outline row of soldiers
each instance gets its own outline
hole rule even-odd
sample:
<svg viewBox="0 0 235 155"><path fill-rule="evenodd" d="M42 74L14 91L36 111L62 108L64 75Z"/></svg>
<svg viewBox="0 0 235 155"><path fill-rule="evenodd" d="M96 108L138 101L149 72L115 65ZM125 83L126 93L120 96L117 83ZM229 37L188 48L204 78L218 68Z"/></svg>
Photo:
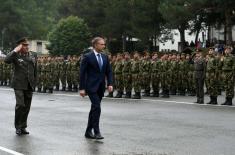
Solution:
<svg viewBox="0 0 235 155"><path fill-rule="evenodd" d="M53 93L53 90L57 90L57 91L61 88L62 91L71 91L78 92L79 78L79 73L80 57L78 56L68 56L66 60L64 57L62 57L41 56L37 58L37 80L36 91L46 93L46 92ZM11 82L12 66L5 63L4 62L4 58L0 58L0 85L9 86Z"/></svg>
<svg viewBox="0 0 235 155"><path fill-rule="evenodd" d="M129 98L140 99L142 95L141 94L141 90L145 90L143 96L148 96L159 97L160 95L167 98L171 95L186 95L186 93L191 96L196 96L195 65L196 53L191 54L193 55L182 53L164 54L161 56L155 52L150 55L150 53L146 52L142 56L137 52L134 53L132 59L129 53L125 52L124 54L120 53L115 56L110 56L110 61L112 66L115 82L115 88L117 92L116 96L113 96L113 93L109 93L107 97L123 98L122 97L125 91L125 98ZM228 54L222 55L215 53L213 49L211 48L207 56L204 58L205 62L203 80L205 80L207 90L212 99L213 102L208 102L212 104L217 103L217 99L215 103L215 96L221 94L222 89L226 91L226 99L231 100L231 96L233 99L234 89L234 77L235 65L234 58L231 54L231 49L227 49ZM227 90L228 80L230 81L231 88L229 91ZM231 72L230 79L226 76L226 71ZM135 94L132 97L132 89L134 89ZM212 68L212 64L215 65ZM212 87L212 83L214 83Z"/></svg>
<svg viewBox="0 0 235 155"><path fill-rule="evenodd" d="M9 86L11 81L12 71L12 66L8 64L4 63L4 57L0 57L0 85L3 86Z"/></svg>
<svg viewBox="0 0 235 155"><path fill-rule="evenodd" d="M145 90L143 96L149 96L158 97L161 95L167 98L171 95L183 95L195 96L196 94L195 71L197 70L194 63L197 57L196 54L174 53L168 54L166 53L160 56L157 52L151 54L145 51L144 56L137 52L134 52L133 56L126 52L124 53L119 53L115 56L109 55L110 62L112 66L115 86L117 93L115 97L118 98L122 98L125 91L125 98L141 99L141 90ZM37 58L37 91L46 93L47 91L50 93L61 88L62 91L68 90L77 92L79 83L80 56L68 56L67 59L60 57L43 56ZM205 63L203 79L211 99L210 104L217 104L217 97L224 89L226 93L226 103L231 104L231 101L234 95L234 77L235 65L234 58L231 54L231 49L227 48L224 55L217 53L211 48L205 58L204 57ZM4 63L2 57L0 60L0 85L9 85L11 80L12 67ZM107 97L113 97L113 92L107 95ZM201 98L197 102L202 103ZM133 88L135 93L132 95Z"/></svg>

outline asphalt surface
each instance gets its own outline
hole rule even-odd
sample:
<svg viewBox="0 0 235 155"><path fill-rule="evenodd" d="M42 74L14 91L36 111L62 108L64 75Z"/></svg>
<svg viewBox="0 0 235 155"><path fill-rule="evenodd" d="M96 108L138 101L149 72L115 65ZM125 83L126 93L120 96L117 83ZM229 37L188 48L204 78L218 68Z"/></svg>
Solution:
<svg viewBox="0 0 235 155"><path fill-rule="evenodd" d="M204 105L192 104L196 97L180 96L172 97L168 99L158 98L145 98L140 100L124 99L103 99L101 121L101 131L105 139L100 141L94 140L89 140L83 137L86 127L88 114L90 107L90 103L87 97L82 98L76 93L68 93L56 92L53 94L44 94L34 93L31 110L28 122L28 129L31 135L23 136L19 136L15 135L14 122L14 113L15 99L13 90L0 87L0 154L1 155L7 155L15 153L8 153L1 149L1 147L26 155L109 155L171 155L232 155L235 151L235 107ZM220 103L224 101L224 96L219 96ZM205 100L208 101L208 96Z"/></svg>

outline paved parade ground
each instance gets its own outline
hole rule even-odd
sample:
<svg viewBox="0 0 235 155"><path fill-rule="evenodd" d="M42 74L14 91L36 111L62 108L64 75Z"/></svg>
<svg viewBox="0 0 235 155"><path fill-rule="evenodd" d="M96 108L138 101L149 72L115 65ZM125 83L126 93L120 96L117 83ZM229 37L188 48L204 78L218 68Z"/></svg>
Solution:
<svg viewBox="0 0 235 155"><path fill-rule="evenodd" d="M82 98L77 93L57 92L53 94L43 94L35 93L33 98L31 110L29 116L28 129L31 135L21 136L15 135L15 130L13 125L14 119L14 113L15 99L13 90L1 86L0 91L0 150L0 155L92 155L154 155L232 155L235 151L235 107L204 105L193 104L195 97L181 96L175 96L168 99L158 98L145 98L140 100L126 99L111 99L105 98L102 105L101 124L101 131L105 139L101 141L91 140L84 138L90 104L88 97ZM218 100L221 104L225 99L221 95ZM204 102L209 100L207 95Z"/></svg>

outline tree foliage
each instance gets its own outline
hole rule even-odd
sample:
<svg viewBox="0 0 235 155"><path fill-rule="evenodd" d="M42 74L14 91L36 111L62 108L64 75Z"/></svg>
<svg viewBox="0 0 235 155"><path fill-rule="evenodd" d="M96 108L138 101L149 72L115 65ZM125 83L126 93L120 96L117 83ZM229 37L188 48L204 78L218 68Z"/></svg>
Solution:
<svg viewBox="0 0 235 155"><path fill-rule="evenodd" d="M49 34L48 37L50 44L48 48L49 49L51 54L56 55L66 55L81 54L82 51L89 45L90 33L87 25L84 21L84 20L77 17L71 16L68 17L59 21L59 22Z"/></svg>

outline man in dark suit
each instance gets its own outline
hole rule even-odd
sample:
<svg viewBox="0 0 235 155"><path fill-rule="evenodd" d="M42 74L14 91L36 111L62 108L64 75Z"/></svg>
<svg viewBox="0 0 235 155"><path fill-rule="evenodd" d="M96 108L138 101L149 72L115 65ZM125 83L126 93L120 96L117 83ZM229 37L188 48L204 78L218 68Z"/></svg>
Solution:
<svg viewBox="0 0 235 155"><path fill-rule="evenodd" d="M102 51L105 47L105 42L103 38L97 37L92 40L92 44L93 48L87 53L83 56L80 69L80 94L83 98L86 94L89 96L91 103L91 107L89 115L87 128L85 133L85 137L87 138L94 139L101 139L105 138L101 135L99 127L99 123L101 111L101 101L105 91L105 83L106 83L105 79L107 79L108 91L111 92L113 91L112 80L112 72L109 61L108 56L105 55L101 53ZM94 134L93 135L92 130L94 130Z"/></svg>
<svg viewBox="0 0 235 155"><path fill-rule="evenodd" d="M29 134L30 133L26 130L27 126L27 120L30 109L33 91L34 87L35 87L36 73L36 58L29 53L28 48L28 40L25 38L21 38L17 43L17 47L11 52L6 56L5 61L6 63L10 64L12 63L14 69L12 79L12 88L14 88L15 96L16 100L15 113L15 122L16 134L19 135Z"/></svg>

